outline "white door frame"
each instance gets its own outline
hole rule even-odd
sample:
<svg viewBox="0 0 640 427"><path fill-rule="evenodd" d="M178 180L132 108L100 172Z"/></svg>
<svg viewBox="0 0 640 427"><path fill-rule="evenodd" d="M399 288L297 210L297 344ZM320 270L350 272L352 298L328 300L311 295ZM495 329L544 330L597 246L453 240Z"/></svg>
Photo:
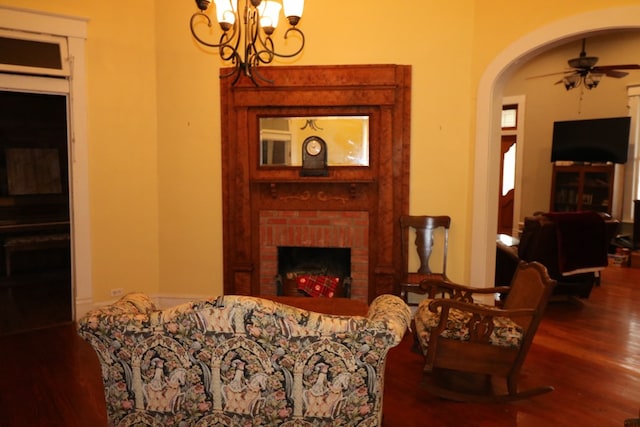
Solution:
<svg viewBox="0 0 640 427"><path fill-rule="evenodd" d="M87 127L87 85L85 55L85 48L87 19L0 6L0 29L38 34L47 34L67 38L68 56L64 59L70 62L70 78L66 79L4 74L0 73L0 89L18 91L66 95L68 99L69 158L71 227L72 288L74 297L73 318L77 318L91 308L93 301L90 213L89 206Z"/></svg>

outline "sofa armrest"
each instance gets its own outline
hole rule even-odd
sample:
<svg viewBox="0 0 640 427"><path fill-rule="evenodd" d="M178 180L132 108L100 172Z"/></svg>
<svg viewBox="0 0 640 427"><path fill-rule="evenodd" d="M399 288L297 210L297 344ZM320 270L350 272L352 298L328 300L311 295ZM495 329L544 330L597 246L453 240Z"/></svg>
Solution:
<svg viewBox="0 0 640 427"><path fill-rule="evenodd" d="M381 322L385 324L384 328L390 330L394 336L394 341L396 345L401 341L407 329L409 329L412 315L409 306L400 298L394 295L386 294L377 297L370 305L368 313L368 318L373 322Z"/></svg>
<svg viewBox="0 0 640 427"><path fill-rule="evenodd" d="M98 334L106 328L118 324L125 327L129 330L132 328L139 329L149 327L149 315L158 309L148 295L141 293L129 293L110 305L98 308L90 311L78 321L78 328L80 332L84 332Z"/></svg>

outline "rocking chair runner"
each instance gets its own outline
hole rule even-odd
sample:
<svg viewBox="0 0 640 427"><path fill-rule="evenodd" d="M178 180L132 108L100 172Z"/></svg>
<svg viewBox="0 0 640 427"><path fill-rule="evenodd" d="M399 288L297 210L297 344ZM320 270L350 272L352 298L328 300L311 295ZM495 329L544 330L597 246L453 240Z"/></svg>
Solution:
<svg viewBox="0 0 640 427"><path fill-rule="evenodd" d="M523 391L518 391L518 380L521 368L543 315L548 300L556 281L549 278L545 266L536 262L528 263L520 262L510 287L473 288L440 280L426 280L420 283L429 298L423 300L418 308L415 316L416 338L425 356L425 387L435 395L452 400L476 402L501 402L525 398L552 391L553 387L549 386ZM475 303L472 298L474 294L488 295L509 292L502 308ZM494 390L493 377L506 378L506 392ZM447 298L433 299L443 293Z"/></svg>

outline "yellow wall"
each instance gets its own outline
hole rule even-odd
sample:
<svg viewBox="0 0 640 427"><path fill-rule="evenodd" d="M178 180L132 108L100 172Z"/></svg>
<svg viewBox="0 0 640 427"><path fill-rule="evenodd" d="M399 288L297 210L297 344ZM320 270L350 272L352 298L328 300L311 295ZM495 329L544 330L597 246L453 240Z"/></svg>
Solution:
<svg viewBox="0 0 640 427"><path fill-rule="evenodd" d="M89 18L87 48L88 82L89 153L94 300L108 300L108 290L116 284L128 291L139 290L169 294L216 294L222 291L222 220L220 163L220 115L218 77L219 58L206 54L192 41L188 26L189 17L197 8L192 0L95 1L61 0L46 2L3 0L3 4ZM450 214L453 220L450 245L449 272L453 279L464 280L468 277L476 97L478 81L489 62L513 41L549 22L592 9L636 4L637 0L569 0L562 2L524 0L517 2L491 0L454 2L401 0L392 3L394 12L379 10L375 1L307 0L301 26L308 39L303 55L289 65L385 63L409 64L413 66L411 196L411 213Z"/></svg>

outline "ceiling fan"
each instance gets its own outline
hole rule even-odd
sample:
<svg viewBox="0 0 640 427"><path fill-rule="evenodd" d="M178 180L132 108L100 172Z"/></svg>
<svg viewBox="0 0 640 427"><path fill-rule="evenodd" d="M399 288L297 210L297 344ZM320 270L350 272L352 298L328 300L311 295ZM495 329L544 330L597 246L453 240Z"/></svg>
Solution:
<svg viewBox="0 0 640 427"><path fill-rule="evenodd" d="M615 78L621 78L627 76L629 73L621 70L631 70L640 69L640 64L625 64L596 66L599 58L594 56L587 56L585 47L586 45L586 39L582 39L582 49L578 58L568 59L570 70L537 76L531 78L543 77L560 74L565 74L564 78L554 83L557 84L563 83L567 91L573 89L583 84L588 90L597 87L603 76Z"/></svg>

